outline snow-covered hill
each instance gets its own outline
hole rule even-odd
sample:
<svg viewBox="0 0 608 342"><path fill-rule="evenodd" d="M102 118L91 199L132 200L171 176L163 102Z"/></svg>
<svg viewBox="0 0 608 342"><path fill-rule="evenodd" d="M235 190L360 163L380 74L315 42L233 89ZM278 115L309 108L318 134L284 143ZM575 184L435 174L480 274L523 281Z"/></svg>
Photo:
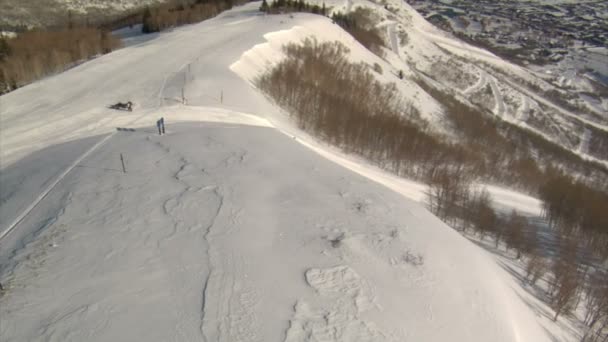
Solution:
<svg viewBox="0 0 608 342"><path fill-rule="evenodd" d="M364 164L345 159L313 141L291 126L284 113L251 87L247 79L264 68L268 47L301 34L338 38L353 50L353 58L372 58L342 30L326 18L305 14L270 16L259 15L256 3L231 10L214 19L174 30L104 56L0 97L0 181L2 185L0 212L0 281L5 289L0 299L0 341L44 340L315 341L544 341L550 338L515 289L519 286L488 254L431 215L424 207L401 194L420 198L423 189L403 183ZM538 202L508 192L496 200L524 205L537 212ZM137 104L133 113L108 110L107 105L128 99ZM159 137L154 122L164 116L168 134ZM125 161L126 173L122 170L121 155Z"/></svg>
<svg viewBox="0 0 608 342"><path fill-rule="evenodd" d="M403 70L406 76L414 76L432 80L439 88L471 102L499 119L533 132L585 158L608 165L608 156L603 148L591 149L581 149L586 143L582 138L587 130L597 146L602 146L608 133L608 113L600 104L585 111L568 109L549 95L556 92L565 103L568 94L560 85L559 75L540 74L508 62L487 51L462 42L433 26L403 0L350 0L345 2L341 0L315 1L320 4L325 3L334 12L342 12L360 7L371 9L379 28L384 29L389 48L386 58L394 74L399 70ZM420 103L433 103L425 98L418 98L419 91L409 92L410 100L428 114L428 108L421 107ZM437 128L446 124L441 115L435 115L430 118ZM484 97L485 91L490 95Z"/></svg>

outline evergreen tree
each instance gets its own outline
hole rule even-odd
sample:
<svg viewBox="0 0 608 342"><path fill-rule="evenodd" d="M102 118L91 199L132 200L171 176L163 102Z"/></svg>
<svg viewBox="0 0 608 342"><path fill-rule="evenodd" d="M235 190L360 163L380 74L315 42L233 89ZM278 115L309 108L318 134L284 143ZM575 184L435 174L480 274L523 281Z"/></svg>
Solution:
<svg viewBox="0 0 608 342"><path fill-rule="evenodd" d="M70 29L70 30L74 28L74 25L72 12L70 9L68 12L68 29Z"/></svg>
<svg viewBox="0 0 608 342"><path fill-rule="evenodd" d="M153 27L151 20L152 18L152 14L149 8L150 7L146 7L143 14L142 21L142 33L146 33L145 34L154 32L156 31Z"/></svg>
<svg viewBox="0 0 608 342"><path fill-rule="evenodd" d="M261 5L260 7L260 11L264 12L268 12L269 11L269 7L267 1L265 0L263 0Z"/></svg>
<svg viewBox="0 0 608 342"><path fill-rule="evenodd" d="M2 38L0 38L0 61L5 58L10 54L10 47L6 39Z"/></svg>

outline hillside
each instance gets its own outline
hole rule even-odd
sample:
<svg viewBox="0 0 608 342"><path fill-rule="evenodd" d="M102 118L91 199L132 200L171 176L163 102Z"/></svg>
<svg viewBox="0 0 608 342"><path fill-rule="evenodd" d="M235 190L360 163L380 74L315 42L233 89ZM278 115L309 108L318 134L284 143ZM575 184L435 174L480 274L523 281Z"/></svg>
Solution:
<svg viewBox="0 0 608 342"><path fill-rule="evenodd" d="M284 121L283 113L230 69L240 60L240 73L257 72L246 67L253 45L266 43L265 35L294 27L328 28L327 33L356 48L343 32L324 18L308 15L266 17L258 14L256 4L249 4L197 25L180 28L104 56L2 96L1 135L2 181L2 218L0 248L1 281L5 290L0 298L1 340L197 340L222 341L385 340L545 341L549 339L531 311L513 289L518 286L490 256L431 215L424 207L325 158L334 152L307 148L317 145ZM128 100L136 104L134 112L118 112L107 109L108 104ZM163 115L167 124L167 135L158 137L153 123ZM183 91L188 106L177 105ZM359 163L359 173L365 175L369 167ZM120 155L126 160L126 174L121 170Z"/></svg>
<svg viewBox="0 0 608 342"><path fill-rule="evenodd" d="M424 80L440 92L447 93L464 100L471 105L507 124L523 128L587 160L596 161L604 166L608 165L608 113L604 104L588 108L564 87L559 86L561 75L541 74L508 62L486 51L464 43L430 24L408 4L400 1L354 1L339 1L325 2L333 13L360 8L371 9L371 16L376 25L384 31L384 38L387 43L386 58L393 74L402 69L407 76ZM435 128L442 127L447 131L451 131L444 114L435 112L429 119ZM430 113L421 103L429 103L426 98L418 99L413 92L407 97L425 113ZM590 87L587 91L594 92Z"/></svg>
<svg viewBox="0 0 608 342"><path fill-rule="evenodd" d="M65 24L68 20L68 12L74 19L84 21L88 18L92 20L97 20L101 17L111 17L115 15L120 15L127 11L163 2L163 0L2 0L0 3L0 27L8 29L21 26L30 27L42 27L60 24Z"/></svg>

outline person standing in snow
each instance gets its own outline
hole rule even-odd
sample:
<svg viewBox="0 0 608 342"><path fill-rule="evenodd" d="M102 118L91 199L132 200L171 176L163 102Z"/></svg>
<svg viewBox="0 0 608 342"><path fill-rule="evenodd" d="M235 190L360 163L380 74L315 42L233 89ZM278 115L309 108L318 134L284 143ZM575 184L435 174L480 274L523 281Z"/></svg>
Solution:
<svg viewBox="0 0 608 342"><path fill-rule="evenodd" d="M162 116L160 119L160 124L162 131L163 136L165 134L165 130L164 119Z"/></svg>
<svg viewBox="0 0 608 342"><path fill-rule="evenodd" d="M156 124L157 126L159 135L162 135L161 128L161 120L157 120Z"/></svg>

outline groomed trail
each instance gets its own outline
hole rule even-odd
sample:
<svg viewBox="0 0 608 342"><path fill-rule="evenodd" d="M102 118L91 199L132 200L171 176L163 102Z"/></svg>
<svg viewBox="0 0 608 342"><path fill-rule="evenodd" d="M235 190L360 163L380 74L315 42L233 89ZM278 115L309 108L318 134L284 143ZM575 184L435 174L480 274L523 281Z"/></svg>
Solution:
<svg viewBox="0 0 608 342"><path fill-rule="evenodd" d="M1 97L2 197L0 231L9 230L0 241L0 280L6 289L0 299L0 341L98 341L119 340L188 341L548 341L533 312L513 289L519 285L486 253L434 217L421 204L404 197L423 198L423 186L393 177L365 164L350 160L311 140L283 121L284 114L230 68L239 60L244 68L254 52L279 42L267 42L268 34L299 27L298 32L321 32L337 40L345 34L327 19L312 15L264 16L257 13L258 2L231 10L214 19L161 34L141 44L135 44ZM534 199L496 188L503 202L539 210ZM128 99L137 104L133 113L107 110L109 104ZM163 115L168 133L159 137L153 123ZM121 169L120 154L125 160L126 173ZM362 48L343 37L352 49ZM178 104L183 92L187 104Z"/></svg>

